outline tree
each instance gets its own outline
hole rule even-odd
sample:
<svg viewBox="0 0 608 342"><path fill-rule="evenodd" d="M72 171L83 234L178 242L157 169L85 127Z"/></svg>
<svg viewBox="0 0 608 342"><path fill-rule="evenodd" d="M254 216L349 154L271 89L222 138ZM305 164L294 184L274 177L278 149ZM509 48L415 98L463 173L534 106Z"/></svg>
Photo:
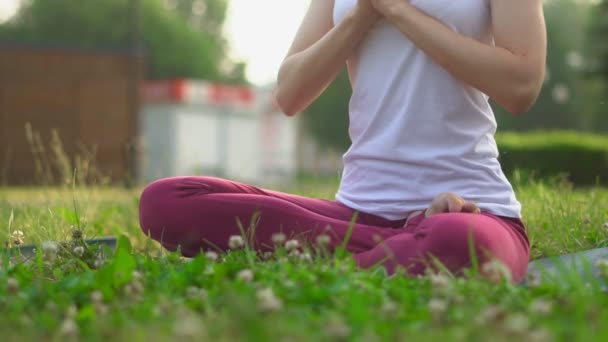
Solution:
<svg viewBox="0 0 608 342"><path fill-rule="evenodd" d="M608 35L608 0L603 0L591 8L590 13L590 20L588 28L588 39L586 40L591 61L588 71L589 81L595 84L595 92L599 95L595 103L593 125L597 131L608 132L608 121L606 114L608 111L608 43L606 39Z"/></svg>
<svg viewBox="0 0 608 342"><path fill-rule="evenodd" d="M131 48L130 32L133 28L132 24L136 24L140 44L147 58L148 71L147 76L153 78L169 78L188 77L215 80L244 82L244 65L230 62L227 57L227 44L221 33L227 9L227 0L135 0L103 0L74 2L73 0L29 0L24 2L17 16L8 22L0 26L0 41L16 43L26 43L85 48ZM133 22L132 4L138 4L137 20ZM190 14L186 13L183 6L189 2Z"/></svg>
<svg viewBox="0 0 608 342"><path fill-rule="evenodd" d="M334 81L316 101L311 104L304 114L304 120L308 133L318 142L321 147L343 151L349 147L351 142L348 133L348 126L349 100L351 93L351 88L346 70L343 70Z"/></svg>

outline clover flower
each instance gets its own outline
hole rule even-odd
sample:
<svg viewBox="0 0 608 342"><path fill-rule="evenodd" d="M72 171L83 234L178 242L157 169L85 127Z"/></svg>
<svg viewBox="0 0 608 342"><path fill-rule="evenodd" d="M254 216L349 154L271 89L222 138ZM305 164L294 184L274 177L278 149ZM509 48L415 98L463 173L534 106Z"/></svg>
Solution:
<svg viewBox="0 0 608 342"><path fill-rule="evenodd" d="M286 235L283 233L274 233L271 238L273 243L276 245L282 245L286 240Z"/></svg>
<svg viewBox="0 0 608 342"><path fill-rule="evenodd" d="M12 277L7 279L7 285L6 283L7 288L7 292L11 294L17 294L19 291L19 283L17 279Z"/></svg>
<svg viewBox="0 0 608 342"><path fill-rule="evenodd" d="M254 274L252 270L248 269L246 269L239 271L237 274L237 279L239 279L245 282L250 282L253 280L254 276Z"/></svg>
<svg viewBox="0 0 608 342"><path fill-rule="evenodd" d="M79 257L83 256L85 250L83 246L78 246L73 249L73 254Z"/></svg>
<svg viewBox="0 0 608 342"><path fill-rule="evenodd" d="M228 244L229 248L235 250L240 249L244 247L244 241L242 237L238 235L234 235L230 236Z"/></svg>
<svg viewBox="0 0 608 342"><path fill-rule="evenodd" d="M525 333L529 329L530 325L530 320L526 315L519 313L510 316L505 319L503 327L506 331L510 333L517 334Z"/></svg>
<svg viewBox="0 0 608 342"><path fill-rule="evenodd" d="M290 252L298 249L300 245L298 241L299 240L295 240L291 239L293 240L289 240L285 243L285 247L288 252Z"/></svg>
<svg viewBox="0 0 608 342"><path fill-rule="evenodd" d="M219 257L218 253L217 253L213 251L207 251L205 254L206 258L211 261L217 261Z"/></svg>
<svg viewBox="0 0 608 342"><path fill-rule="evenodd" d="M441 299L434 298L429 301L427 305L429 310L434 317L437 317L441 315L447 311L448 307L448 306L447 302Z"/></svg>
<svg viewBox="0 0 608 342"><path fill-rule="evenodd" d="M258 306L261 311L266 312L275 312L281 310L283 305L282 301L276 296L271 288L265 288L257 291Z"/></svg>
<svg viewBox="0 0 608 342"><path fill-rule="evenodd" d="M56 242L52 241L46 241L41 244L41 249L43 253L44 257L51 258L57 255L59 248L58 244Z"/></svg>
<svg viewBox="0 0 608 342"><path fill-rule="evenodd" d="M331 240L330 236L325 234L321 234L316 237L316 241L317 245L322 246L326 246L330 244Z"/></svg>
<svg viewBox="0 0 608 342"><path fill-rule="evenodd" d="M13 231L11 237L12 239L12 243L17 246L25 244L24 243L24 235L23 231L19 230L14 230L16 231Z"/></svg>

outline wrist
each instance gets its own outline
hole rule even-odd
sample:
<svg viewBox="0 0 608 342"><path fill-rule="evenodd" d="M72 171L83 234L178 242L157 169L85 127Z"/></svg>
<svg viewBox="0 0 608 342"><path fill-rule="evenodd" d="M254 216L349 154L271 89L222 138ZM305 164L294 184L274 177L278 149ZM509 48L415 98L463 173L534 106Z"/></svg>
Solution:
<svg viewBox="0 0 608 342"><path fill-rule="evenodd" d="M408 1L395 1L397 2L392 2L382 8L377 9L381 14L389 20L394 20L399 18L408 13L413 7Z"/></svg>
<svg viewBox="0 0 608 342"><path fill-rule="evenodd" d="M369 30L379 19L380 17L379 13L371 13L368 11L363 10L358 6L350 12L349 18L353 23L357 27L362 29L365 31Z"/></svg>

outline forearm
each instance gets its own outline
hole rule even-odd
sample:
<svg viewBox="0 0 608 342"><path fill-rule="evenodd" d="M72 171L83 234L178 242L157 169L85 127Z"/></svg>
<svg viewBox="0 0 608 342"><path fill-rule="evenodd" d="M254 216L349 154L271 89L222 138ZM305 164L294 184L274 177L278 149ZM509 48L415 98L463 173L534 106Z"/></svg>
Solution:
<svg viewBox="0 0 608 342"><path fill-rule="evenodd" d="M302 111L312 103L326 88L335 78L345 64L347 59L361 42L373 24L367 20L361 19L355 12L351 12L348 16L332 29L325 36L305 50L294 54L286 58L281 67L278 74L277 100L282 109L286 114L291 115Z"/></svg>
<svg viewBox="0 0 608 342"><path fill-rule="evenodd" d="M533 103L538 95L542 81L536 72L530 69L537 67L526 60L526 56L517 55L503 48L485 44L455 32L439 21L425 14L404 0L383 13L410 41L411 41L437 63L457 78L484 93L513 113L519 113L527 110Z"/></svg>

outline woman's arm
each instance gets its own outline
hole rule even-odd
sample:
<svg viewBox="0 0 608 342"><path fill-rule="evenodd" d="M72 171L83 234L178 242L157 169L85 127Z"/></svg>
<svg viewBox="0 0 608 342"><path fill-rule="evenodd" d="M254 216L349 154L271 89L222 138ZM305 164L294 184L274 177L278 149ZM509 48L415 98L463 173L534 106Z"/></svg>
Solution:
<svg viewBox="0 0 608 342"><path fill-rule="evenodd" d="M423 13L405 0L371 0L375 8L397 27L403 34L434 60L457 78L482 91L513 114L517 114L527 111L535 102L540 92L544 78L546 53L546 36L542 0L491 0L492 16L492 27L496 46L490 46L456 33L437 20Z"/></svg>
<svg viewBox="0 0 608 342"><path fill-rule="evenodd" d="M311 4L288 53L281 66L278 75L276 95L277 102L284 113L290 116L302 111L310 105L326 88L335 78L349 57L373 25L380 17L379 13L373 8L369 0L359 0L354 10L350 12L344 20L334 27L333 22L333 1L327 0L311 0Z"/></svg>

